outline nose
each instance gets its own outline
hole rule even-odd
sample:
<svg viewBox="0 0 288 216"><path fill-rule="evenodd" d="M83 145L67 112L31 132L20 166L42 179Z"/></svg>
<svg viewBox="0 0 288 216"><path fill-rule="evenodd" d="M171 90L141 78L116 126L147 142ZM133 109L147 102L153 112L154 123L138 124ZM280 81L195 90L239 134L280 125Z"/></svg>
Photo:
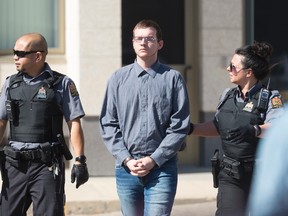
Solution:
<svg viewBox="0 0 288 216"><path fill-rule="evenodd" d="M227 66L226 70L229 72L230 72L230 66Z"/></svg>
<svg viewBox="0 0 288 216"><path fill-rule="evenodd" d="M14 61L15 60L19 59L19 58L15 53L13 56Z"/></svg>

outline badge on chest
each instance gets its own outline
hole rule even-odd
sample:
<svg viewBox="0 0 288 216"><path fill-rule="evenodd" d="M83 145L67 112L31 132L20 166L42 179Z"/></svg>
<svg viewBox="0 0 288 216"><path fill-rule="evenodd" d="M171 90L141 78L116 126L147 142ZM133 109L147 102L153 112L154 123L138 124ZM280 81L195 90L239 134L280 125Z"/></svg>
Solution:
<svg viewBox="0 0 288 216"><path fill-rule="evenodd" d="M46 99L47 95L46 89L43 87L41 87L38 92L37 97L39 99Z"/></svg>
<svg viewBox="0 0 288 216"><path fill-rule="evenodd" d="M252 101L250 102L249 102L244 106L243 110L248 112L252 112L253 108L253 106L254 106Z"/></svg>

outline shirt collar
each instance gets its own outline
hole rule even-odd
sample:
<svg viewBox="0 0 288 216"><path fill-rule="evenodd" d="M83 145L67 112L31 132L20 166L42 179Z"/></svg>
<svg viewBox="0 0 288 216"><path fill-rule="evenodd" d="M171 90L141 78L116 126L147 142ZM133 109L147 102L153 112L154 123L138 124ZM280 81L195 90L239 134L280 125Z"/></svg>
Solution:
<svg viewBox="0 0 288 216"><path fill-rule="evenodd" d="M154 78L155 77L157 72L155 72L159 69L160 65L160 62L157 60L149 69L145 70L138 64L136 60L135 60L134 64L135 68L134 68L138 77L140 77L143 72L146 72L147 73Z"/></svg>
<svg viewBox="0 0 288 216"><path fill-rule="evenodd" d="M46 62L43 69L43 70L39 75L35 77L31 77L29 76L25 73L23 73L24 77L23 75L24 80L28 82L28 81L31 82L38 80L42 78L42 80L44 75L45 78L52 77L53 77L53 72L50 67Z"/></svg>
<svg viewBox="0 0 288 216"><path fill-rule="evenodd" d="M262 88L262 84L261 82L257 82L253 87L249 89L249 91L245 94L245 98L249 99L250 100L254 95L256 93ZM241 97L241 91L239 86L238 85L237 90L238 96Z"/></svg>

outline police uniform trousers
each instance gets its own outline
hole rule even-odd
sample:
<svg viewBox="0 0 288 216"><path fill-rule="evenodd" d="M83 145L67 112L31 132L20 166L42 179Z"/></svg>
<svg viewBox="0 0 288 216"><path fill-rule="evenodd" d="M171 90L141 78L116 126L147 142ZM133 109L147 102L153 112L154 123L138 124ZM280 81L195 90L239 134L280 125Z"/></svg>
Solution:
<svg viewBox="0 0 288 216"><path fill-rule="evenodd" d="M33 202L33 216L64 216L64 185L65 179L64 170L64 165L61 158L59 158L60 173L55 177L54 173L48 169L47 165L40 161L35 160L25 161L26 160L21 161L21 166L17 168L13 166L7 161L5 163L5 168L1 170L3 182L1 191L0 210L0 216L26 216L26 212L31 204Z"/></svg>
<svg viewBox="0 0 288 216"><path fill-rule="evenodd" d="M247 210L247 205L248 199L251 183L253 172L254 162L247 163L241 163L242 173L240 179L237 179L227 174L224 169L221 169L219 175L218 174L219 184L217 198L217 207L216 216L244 216Z"/></svg>

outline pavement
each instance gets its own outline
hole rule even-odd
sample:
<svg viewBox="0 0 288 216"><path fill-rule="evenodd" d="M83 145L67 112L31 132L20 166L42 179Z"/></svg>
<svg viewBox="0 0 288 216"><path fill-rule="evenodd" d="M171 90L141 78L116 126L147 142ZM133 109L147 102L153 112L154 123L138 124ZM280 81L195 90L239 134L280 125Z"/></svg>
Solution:
<svg viewBox="0 0 288 216"><path fill-rule="evenodd" d="M65 216L122 216L116 189L115 176L104 177L94 176L90 176L89 181L82 185L77 190L75 184L71 184L70 171L72 170L66 170L66 180L65 187L66 195ZM212 175L210 170L206 168L189 168L189 170L179 172L178 179L178 185L174 204L171 215L184 216L190 215L197 216L209 216L214 215L216 208L216 201L217 189L213 188ZM27 216L32 216L32 205L27 212Z"/></svg>
<svg viewBox="0 0 288 216"><path fill-rule="evenodd" d="M66 202L65 211L67 216L100 215L106 213L112 216L114 212L120 212L120 207L116 189L115 176L107 177L90 177L88 182L76 189L74 184L70 183L70 170L67 170L66 175L66 182L65 186L66 194ZM192 204L200 204L211 203L215 201L217 193L217 189L213 188L212 175L208 170L195 169L190 172L184 172L179 174L178 185L174 206Z"/></svg>

